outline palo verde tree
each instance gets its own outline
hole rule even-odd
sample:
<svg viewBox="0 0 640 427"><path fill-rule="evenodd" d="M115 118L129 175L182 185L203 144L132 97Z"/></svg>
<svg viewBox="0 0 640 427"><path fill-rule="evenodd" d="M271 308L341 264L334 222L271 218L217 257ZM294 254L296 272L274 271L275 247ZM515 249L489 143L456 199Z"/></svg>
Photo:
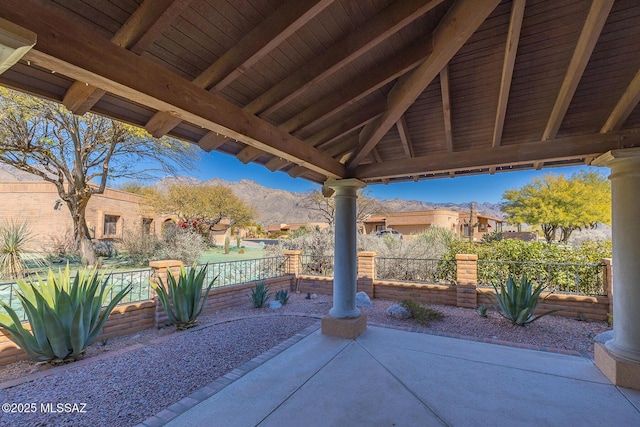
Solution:
<svg viewBox="0 0 640 427"><path fill-rule="evenodd" d="M37 176L55 185L60 198L66 205L71 215L75 242L81 256L90 264L95 264L96 259L85 217L88 202L93 195L103 193L109 179L124 178L147 179L167 174L175 174L178 165L185 168L193 167L197 156L196 148L190 144L168 138L159 139L153 138L142 129L89 113L83 116L74 115L62 105L5 89L0 87L0 161Z"/></svg>
<svg viewBox="0 0 640 427"><path fill-rule="evenodd" d="M218 185L196 185L184 183L173 183L163 191L159 191L157 197L149 201L157 212L176 215L185 226L206 235L225 218L230 220L227 227L248 225L255 218L255 213L251 207L236 196L230 188Z"/></svg>
<svg viewBox="0 0 640 427"><path fill-rule="evenodd" d="M611 220L611 202L610 185L607 179L598 173L585 171L574 175L568 179L563 175L547 174L540 178L536 178L521 188L508 190L503 195L504 203L502 209L507 215L507 220L513 224L523 224L540 225L548 243L556 240L557 232L561 232L560 240L566 243L574 230L589 227L594 227L599 223L609 224Z"/></svg>
<svg viewBox="0 0 640 427"><path fill-rule="evenodd" d="M335 196L325 197L320 190L311 190L305 197L302 202L305 207L317 214L329 223L330 227L333 227L335 220L335 211L336 207L335 200ZM357 201L356 222L361 223L367 220L373 215L381 213L383 207L377 199L367 196L363 190L358 190L357 195Z"/></svg>

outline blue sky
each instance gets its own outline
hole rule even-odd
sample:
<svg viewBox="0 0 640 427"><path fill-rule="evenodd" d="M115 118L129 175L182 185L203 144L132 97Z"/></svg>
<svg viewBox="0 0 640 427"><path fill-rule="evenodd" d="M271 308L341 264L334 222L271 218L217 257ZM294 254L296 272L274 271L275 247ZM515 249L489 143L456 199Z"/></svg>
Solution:
<svg viewBox="0 0 640 427"><path fill-rule="evenodd" d="M498 173L494 175L482 175L398 183L386 185L381 184L367 186L368 195L381 199L393 199L416 200L440 203L447 202L460 203L473 201L499 203L505 190L523 186L533 177L551 173L570 175L584 169L597 170L606 175L609 169L581 166L577 167L549 168L538 171L523 171ZM271 172L265 167L254 164L245 165L230 155L215 153L203 153L199 165L200 171L185 172L186 175L205 180L217 177L229 181L238 181L242 179L250 179L264 186L298 192L302 192L320 188L319 185L300 178L295 179L282 172Z"/></svg>

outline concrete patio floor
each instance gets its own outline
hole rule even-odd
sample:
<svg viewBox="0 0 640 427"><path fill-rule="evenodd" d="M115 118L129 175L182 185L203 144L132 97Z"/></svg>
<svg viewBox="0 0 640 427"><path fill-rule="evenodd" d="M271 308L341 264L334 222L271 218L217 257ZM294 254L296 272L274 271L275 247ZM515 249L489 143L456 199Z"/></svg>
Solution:
<svg viewBox="0 0 640 427"><path fill-rule="evenodd" d="M246 373L238 374L218 389L206 388L146 421L143 425L192 426L400 426L519 426L640 426L640 392L613 386L588 358L565 355L371 326L355 341L324 336L317 330L265 361L260 360Z"/></svg>

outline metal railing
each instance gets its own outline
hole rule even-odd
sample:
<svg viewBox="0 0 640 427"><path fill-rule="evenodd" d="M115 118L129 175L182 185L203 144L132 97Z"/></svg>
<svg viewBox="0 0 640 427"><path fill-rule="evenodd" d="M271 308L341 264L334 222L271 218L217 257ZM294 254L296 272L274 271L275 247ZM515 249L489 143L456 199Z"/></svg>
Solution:
<svg viewBox="0 0 640 427"><path fill-rule="evenodd" d="M300 256L301 262L300 274L305 275L325 277L333 277L334 271L334 256L329 256L302 255Z"/></svg>
<svg viewBox="0 0 640 427"><path fill-rule="evenodd" d="M494 283L497 287L501 283L505 284L510 275L519 280L523 273L533 282L534 286L541 283L549 291L557 293L589 295L593 296L604 295L604 264L580 264L558 263L526 262L517 262L478 260L478 285L484 287L491 287Z"/></svg>
<svg viewBox="0 0 640 427"><path fill-rule="evenodd" d="M286 264L288 260L288 256L278 256L256 259L242 260L198 265L197 268L202 268L206 267L207 271L205 278L205 283L209 283L213 279L217 277L213 287L220 287L283 276L286 274Z"/></svg>
<svg viewBox="0 0 640 427"><path fill-rule="evenodd" d="M375 277L379 280L411 282L430 284L455 284L456 278L456 260L426 259L388 258L376 258L375 263Z"/></svg>
<svg viewBox="0 0 640 427"><path fill-rule="evenodd" d="M129 271L108 273L105 274L106 286L112 286L103 305L107 305L120 290L129 284L132 284L132 290L120 301L119 305L126 304L134 302L147 300L151 298L151 288L149 282L151 275L151 269ZM11 282L0 284L0 300L10 306L16 313L21 320L26 320L26 314L23 309L20 301L17 296L17 291L19 288L16 282ZM46 277L42 279L46 282Z"/></svg>

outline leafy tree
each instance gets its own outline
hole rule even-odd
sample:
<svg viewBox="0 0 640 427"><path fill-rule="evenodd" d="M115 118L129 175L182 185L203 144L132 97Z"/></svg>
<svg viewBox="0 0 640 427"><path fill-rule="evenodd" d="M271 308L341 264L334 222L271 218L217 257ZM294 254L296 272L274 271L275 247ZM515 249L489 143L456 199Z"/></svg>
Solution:
<svg viewBox="0 0 640 427"><path fill-rule="evenodd" d="M195 185L183 183L176 183L171 185L164 191L160 192L157 197L150 201L158 212L177 215L182 224L188 228L193 229L203 234L207 234L225 218L231 219L228 227L249 225L255 216L253 209L234 194L232 190L227 187L216 185Z"/></svg>
<svg viewBox="0 0 640 427"><path fill-rule="evenodd" d="M77 116L71 113L63 105L0 88L0 161L37 176L55 185L59 196L65 203L72 217L74 241L82 257L90 264L95 264L96 258L86 222L86 207L92 195L103 193L109 179L122 178L148 179L162 174L175 173L178 165L188 168L194 166L197 148L187 143L168 138L154 139L142 129L92 114Z"/></svg>
<svg viewBox="0 0 640 427"><path fill-rule="evenodd" d="M307 208L315 212L321 217L329 223L330 227L333 227L335 220L335 196L328 197L324 197L321 191L317 190L313 190L306 195L302 203ZM382 207L380 203L377 199L367 196L363 190L357 191L357 202L356 223L362 223L373 215L380 213L382 211Z"/></svg>
<svg viewBox="0 0 640 427"><path fill-rule="evenodd" d="M551 242L556 239L557 231L561 230L561 241L566 243L574 230L586 227L595 227L597 223L609 224L611 220L610 207L610 186L608 180L598 173L594 172L581 172L568 179L563 175L547 174L540 178L535 178L529 183L519 189L507 190L503 195L505 202L502 209L507 215L507 219L510 223L517 224L527 223L541 226L547 242Z"/></svg>

